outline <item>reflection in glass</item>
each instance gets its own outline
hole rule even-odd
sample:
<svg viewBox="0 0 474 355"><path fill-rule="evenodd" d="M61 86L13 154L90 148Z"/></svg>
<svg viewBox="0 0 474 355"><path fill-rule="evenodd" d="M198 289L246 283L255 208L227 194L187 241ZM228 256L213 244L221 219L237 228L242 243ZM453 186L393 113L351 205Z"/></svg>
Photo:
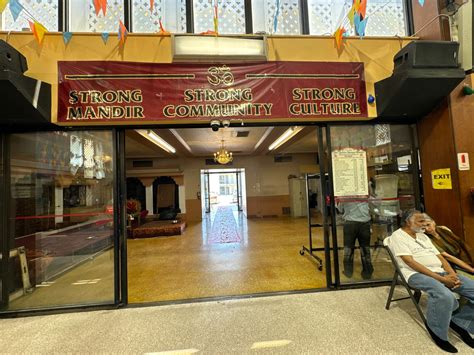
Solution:
<svg viewBox="0 0 474 355"><path fill-rule="evenodd" d="M18 257L12 258L9 267L11 282L9 293L9 309L13 310L44 307L112 302L114 298L113 223L112 197L113 189L112 136L110 132L43 132L11 135L11 161L12 235L9 242L11 250L18 252Z"/></svg>
<svg viewBox="0 0 474 355"><path fill-rule="evenodd" d="M159 20L161 20L165 30L174 33L186 33L186 0L155 0L153 10L150 10L150 0L134 0L132 3L132 14L133 32L159 32L160 28Z"/></svg>
<svg viewBox="0 0 474 355"><path fill-rule="evenodd" d="M245 34L245 11L244 0L229 0L227 1L219 1L218 12L218 30L219 34ZM202 0L197 0L193 2L194 30L195 33L200 33L208 31L214 31L214 1Z"/></svg>
<svg viewBox="0 0 474 355"><path fill-rule="evenodd" d="M124 0L120 0L108 1L105 15L101 10L97 15L95 11L94 1L86 0L76 0L72 1L69 1L69 15L70 31L83 32L118 32L119 20L124 21Z"/></svg>
<svg viewBox="0 0 474 355"><path fill-rule="evenodd" d="M405 5L403 0L372 0L367 2L366 18L368 19L365 34L368 36L406 36L406 24ZM347 16L352 5L352 1L340 0L308 0L310 31L310 35L332 35L339 26L343 26L348 30L350 26ZM349 35L355 35L354 31L350 29Z"/></svg>
<svg viewBox="0 0 474 355"><path fill-rule="evenodd" d="M252 11L253 29L254 33L259 32L265 32L269 34L294 35L301 34L300 9L299 0L291 0L278 2L271 0L262 0L260 1L252 1ZM276 8L277 3L280 3L280 8Z"/></svg>
<svg viewBox="0 0 474 355"><path fill-rule="evenodd" d="M9 6L6 7L4 11L0 15L0 20L1 30L8 31L21 31L25 29L30 30L29 23L28 21L33 18L44 26L45 26L48 31L58 31L58 15L59 11L58 6L58 0L22 0L21 5L23 9L16 20L13 17Z"/></svg>
<svg viewBox="0 0 474 355"><path fill-rule="evenodd" d="M339 213L336 215L341 277L341 282L350 282L366 280L387 279L392 276L392 267L383 247L383 240L399 227L398 217L401 211L415 207L414 168L412 155L411 128L407 125L362 125L340 126L331 127L331 138L332 152L339 151L345 151L364 152L367 174L357 174L357 178L364 180L364 184L368 185L368 195L356 194L352 196L339 196L335 193L335 198ZM353 216L349 216L348 210L352 210Z"/></svg>

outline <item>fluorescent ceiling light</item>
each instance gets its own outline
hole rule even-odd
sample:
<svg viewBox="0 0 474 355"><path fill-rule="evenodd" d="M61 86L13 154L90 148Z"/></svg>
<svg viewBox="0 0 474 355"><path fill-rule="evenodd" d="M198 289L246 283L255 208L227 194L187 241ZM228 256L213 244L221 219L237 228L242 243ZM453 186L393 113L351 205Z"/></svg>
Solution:
<svg viewBox="0 0 474 355"><path fill-rule="evenodd" d="M176 149L164 140L153 131L151 130L147 130L139 129L135 131L150 141L158 146L162 149L169 153L176 153Z"/></svg>
<svg viewBox="0 0 474 355"><path fill-rule="evenodd" d="M304 127L295 126L291 127L287 130L278 138L268 147L268 150L273 150L279 147L300 132L303 128Z"/></svg>
<svg viewBox="0 0 474 355"><path fill-rule="evenodd" d="M173 61L203 61L207 62L214 60L220 61L224 59L228 60L243 61L267 61L267 51L266 38L261 36L257 37L244 37L206 36L184 35L173 35Z"/></svg>
<svg viewBox="0 0 474 355"><path fill-rule="evenodd" d="M258 148L268 136L270 133L274 128L275 127L268 127L264 133L261 138L257 143L255 146L253 151L255 152Z"/></svg>
<svg viewBox="0 0 474 355"><path fill-rule="evenodd" d="M179 134L175 129L170 129L170 131L178 140L191 154L192 152L192 151L190 147L186 142Z"/></svg>

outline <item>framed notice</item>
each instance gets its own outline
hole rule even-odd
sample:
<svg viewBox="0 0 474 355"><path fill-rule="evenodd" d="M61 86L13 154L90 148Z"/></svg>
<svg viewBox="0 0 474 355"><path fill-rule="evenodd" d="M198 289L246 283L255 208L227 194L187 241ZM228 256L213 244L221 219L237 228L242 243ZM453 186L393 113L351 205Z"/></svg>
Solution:
<svg viewBox="0 0 474 355"><path fill-rule="evenodd" d="M338 150L332 152L332 167L333 173L334 195L335 197L368 195L367 156L366 152L363 150L349 148Z"/></svg>

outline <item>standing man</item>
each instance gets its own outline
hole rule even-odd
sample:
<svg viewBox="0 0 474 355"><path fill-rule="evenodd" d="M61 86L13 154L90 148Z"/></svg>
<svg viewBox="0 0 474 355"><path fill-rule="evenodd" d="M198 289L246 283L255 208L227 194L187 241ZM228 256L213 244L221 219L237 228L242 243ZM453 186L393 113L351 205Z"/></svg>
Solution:
<svg viewBox="0 0 474 355"><path fill-rule="evenodd" d="M370 247L371 227L370 223L371 219L369 212L369 206L367 201L357 201L353 202L341 202L338 206L338 210L343 213L344 227L343 225L344 257L343 261L344 265L343 274L350 278L353 274L353 264L355 243L357 239L360 247L360 253L362 266L362 270L361 274L363 279L370 279L374 271L371 259Z"/></svg>
<svg viewBox="0 0 474 355"><path fill-rule="evenodd" d="M474 333L474 281L464 276L456 274L450 265L434 246L429 238L425 233L426 220L424 214L419 211L413 209L404 212L402 218L402 227L393 233L390 240L390 247L398 262L401 271L410 286L428 293L427 320L426 328L434 341L441 349L455 354L457 350L448 340L448 330L450 326L468 346L474 347L474 340L469 333ZM453 293L453 291L467 298L467 303L458 311L459 304Z"/></svg>

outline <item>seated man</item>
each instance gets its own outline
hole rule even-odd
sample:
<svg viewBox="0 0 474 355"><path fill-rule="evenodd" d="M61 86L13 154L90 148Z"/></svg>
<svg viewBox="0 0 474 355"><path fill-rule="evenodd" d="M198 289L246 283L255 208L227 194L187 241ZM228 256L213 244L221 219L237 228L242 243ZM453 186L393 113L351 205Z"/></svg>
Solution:
<svg viewBox="0 0 474 355"><path fill-rule="evenodd" d="M469 273L474 273L474 264L471 255L472 254L462 240L449 229L442 226L437 226L435 222L428 214L424 213L425 221L425 234L429 237L436 248L440 251L442 256L450 262L456 265Z"/></svg>
<svg viewBox="0 0 474 355"><path fill-rule="evenodd" d="M424 227L426 223L424 214L416 210L409 210L404 212L401 220L402 227L394 232L391 237L391 249L398 262L401 272L411 287L424 291L428 294L427 319L426 327L430 335L436 344L445 351L454 353L458 351L448 340L448 328L451 327L461 338L465 343L474 348L474 340L469 333L474 333L474 281L462 275L457 275L447 261L434 246L429 237L425 235ZM458 309L459 304L453 293L453 291L467 298L467 302L461 309L454 313Z"/></svg>

